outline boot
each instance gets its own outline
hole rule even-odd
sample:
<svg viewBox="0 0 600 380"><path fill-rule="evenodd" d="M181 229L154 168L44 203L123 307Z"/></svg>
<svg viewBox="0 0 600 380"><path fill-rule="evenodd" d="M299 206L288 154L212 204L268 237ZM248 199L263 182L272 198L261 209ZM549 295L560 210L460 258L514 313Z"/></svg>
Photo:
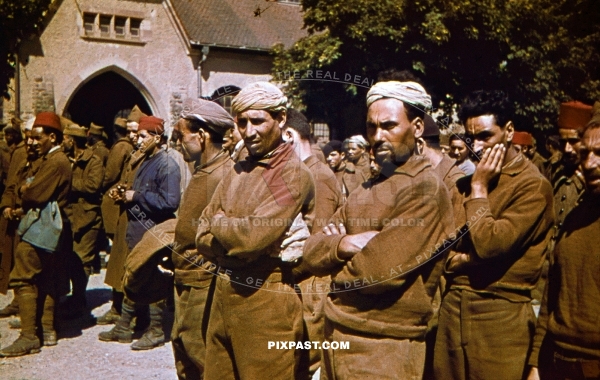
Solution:
<svg viewBox="0 0 600 380"><path fill-rule="evenodd" d="M37 288L33 285L25 285L16 289L16 296L18 297L19 311L22 326L19 338L11 345L0 350L0 357L10 357L36 353L40 352L40 342L36 334L36 312Z"/></svg>
<svg viewBox="0 0 600 380"><path fill-rule="evenodd" d="M93 272L93 267L90 265L83 265L78 257L74 257L70 266L72 287L72 294L63 305L64 307L62 315L65 319L74 319L80 317L87 313L86 298L86 291L90 276Z"/></svg>
<svg viewBox="0 0 600 380"><path fill-rule="evenodd" d="M6 318L18 314L19 310L17 298L16 293L11 302L11 303L2 309L0 309L0 318Z"/></svg>
<svg viewBox="0 0 600 380"><path fill-rule="evenodd" d="M57 344L57 336L54 323L55 319L55 299L49 295L46 295L43 306L43 313L41 317L41 324L43 333L42 336L42 345L47 346L53 346Z"/></svg>
<svg viewBox="0 0 600 380"><path fill-rule="evenodd" d="M135 310L133 304L128 304L124 301L122 306L122 310L120 318L115 322L115 326L110 330L105 332L101 332L98 337L102 341L117 341L121 343L131 343L133 340L133 330L130 326L132 317L133 317Z"/></svg>
<svg viewBox="0 0 600 380"><path fill-rule="evenodd" d="M165 307L165 300L149 305L150 317L150 326L143 336L137 341L131 345L131 349L136 350L149 350L164 345L165 341L165 338L162 326L162 321L163 311Z"/></svg>
<svg viewBox="0 0 600 380"><path fill-rule="evenodd" d="M100 325L104 325L113 324L120 318L121 314L121 309L123 301L124 296L122 292L119 292L114 289L113 288L112 295L113 302L110 310L103 315L97 318L96 324Z"/></svg>

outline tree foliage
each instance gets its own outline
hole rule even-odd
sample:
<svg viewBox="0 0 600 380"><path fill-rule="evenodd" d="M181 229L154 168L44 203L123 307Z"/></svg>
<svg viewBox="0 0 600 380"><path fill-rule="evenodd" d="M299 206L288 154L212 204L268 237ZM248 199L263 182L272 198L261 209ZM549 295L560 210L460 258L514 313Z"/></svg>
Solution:
<svg viewBox="0 0 600 380"><path fill-rule="evenodd" d="M8 87L11 78L13 78L15 73L16 59L15 53L17 53L20 43L41 30L44 18L54 0L0 0L0 94L7 99L10 98Z"/></svg>
<svg viewBox="0 0 600 380"><path fill-rule="evenodd" d="M274 79L287 83L286 90L296 105L306 108L308 116L328 122L337 132L337 137L363 131L366 89L354 83L334 83L315 80L287 80L281 73L299 71L301 76L307 70L320 70L339 73L338 77L348 73L373 80L381 71L389 69L410 70L419 77L433 98L435 108L442 109L447 115L470 92L480 89L502 89L510 95L516 105L518 129L542 130L554 127L560 102L573 99L589 102L600 98L600 22L600 2L595 0L346 0L303 0L304 22L309 35L287 50L280 46L275 47Z"/></svg>

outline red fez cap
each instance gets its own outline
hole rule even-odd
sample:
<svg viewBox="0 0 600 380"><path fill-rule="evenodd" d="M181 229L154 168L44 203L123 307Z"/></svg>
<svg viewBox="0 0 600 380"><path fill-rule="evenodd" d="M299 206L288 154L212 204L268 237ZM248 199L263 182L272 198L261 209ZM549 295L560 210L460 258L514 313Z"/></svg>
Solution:
<svg viewBox="0 0 600 380"><path fill-rule="evenodd" d="M146 130L153 134L160 135L164 133L164 123L163 119L153 116L144 116L140 118L139 123L138 132L141 130Z"/></svg>
<svg viewBox="0 0 600 380"><path fill-rule="evenodd" d="M578 130L583 128L589 121L592 115L592 106L587 105L578 101L573 101L561 104L558 120L559 129L571 129Z"/></svg>
<svg viewBox="0 0 600 380"><path fill-rule="evenodd" d="M523 132L515 131L513 136L512 143L515 144L526 146L532 146L533 144L533 140L532 135L527 132Z"/></svg>
<svg viewBox="0 0 600 380"><path fill-rule="evenodd" d="M42 112L36 115L35 121L33 127L40 126L51 128L61 132L63 131L60 118L58 115L52 112Z"/></svg>

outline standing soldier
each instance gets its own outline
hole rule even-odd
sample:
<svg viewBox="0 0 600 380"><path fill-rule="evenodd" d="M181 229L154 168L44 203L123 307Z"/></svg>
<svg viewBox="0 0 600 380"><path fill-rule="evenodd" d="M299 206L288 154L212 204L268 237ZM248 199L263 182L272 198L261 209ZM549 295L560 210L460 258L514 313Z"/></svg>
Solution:
<svg viewBox="0 0 600 380"><path fill-rule="evenodd" d="M304 248L305 260L315 274L332 274L331 291L324 303L326 341L349 342L349 350L334 351L325 347L322 352L322 367L327 379L382 378L419 379L423 376L426 349L424 340L428 322L433 313L431 304L442 270L444 255L436 254L436 248L454 228L452 207L448 191L431 167L430 161L416 153L416 140L422 135L424 128L424 110L431 107L431 98L418 83L389 81L376 83L367 93L367 135L375 157L382 169L378 178L370 180L350 194L346 202L335 214L322 232L308 238Z"/></svg>
<svg viewBox="0 0 600 380"><path fill-rule="evenodd" d="M127 120L122 118L117 118L114 124L114 128L116 140L110 150L106 164L102 186L102 190L104 194L101 207L104 230L108 238L113 239L115 233L119 207L107 194L109 189L116 185L121 175L125 169L129 158L134 149L133 141L128 134ZM134 130L137 131L137 125Z"/></svg>
<svg viewBox="0 0 600 380"><path fill-rule="evenodd" d="M342 176L343 182L343 194L346 198L353 190L357 188L371 177L369 154L369 145L363 136L355 135L343 141L343 148L346 154L346 166Z"/></svg>
<svg viewBox="0 0 600 380"><path fill-rule="evenodd" d="M345 157L345 153L342 148L342 142L336 140L332 140L327 143L323 149L326 159L327 163L332 171L334 172L340 186L342 185L343 181L342 177L345 170L346 164Z"/></svg>
<svg viewBox="0 0 600 380"><path fill-rule="evenodd" d="M580 143L580 137L579 133L590 119L592 112L592 107L579 102L570 102L561 104L558 120L560 141L561 159L558 163L549 167L550 171L550 180L554 190L554 208L556 219L555 233L553 237L557 237L565 219L568 214L576 205L585 189L584 180L583 176L579 168L579 163L578 147Z"/></svg>
<svg viewBox="0 0 600 380"><path fill-rule="evenodd" d="M102 160L103 166L105 166L109 155L109 150L106 146L105 140L107 139L106 131L104 133L104 127L91 123L90 127L88 131L88 140L87 144L92 150L95 155L99 156Z"/></svg>
<svg viewBox="0 0 600 380"><path fill-rule="evenodd" d="M140 242L145 232L153 227L170 219L175 219L175 211L179 208L180 198L180 174L178 166L160 147L166 138L164 134L164 120L153 116L147 116L140 119L138 130L138 142L140 146L140 151L147 157L136 172L132 186L123 193L119 193L118 197L124 201L128 220L125 240L129 253ZM149 305L150 326L141 339L130 346L134 350L145 350L154 348L164 344L165 339L163 331L162 318L165 302L162 300ZM116 321L113 329L99 334L99 339L103 341L118 341L122 343L128 343L132 342L133 331L130 326L131 320L137 309L141 311L143 307L124 297L120 318Z"/></svg>
<svg viewBox="0 0 600 380"><path fill-rule="evenodd" d="M475 173L458 181L457 186L465 200L460 229L468 231L457 243L446 264L447 287L439 313L439 322L434 355L434 372L437 379L470 379L477 378L520 379L523 375L531 342L535 317L531 303L531 293L539 279L554 218L551 186L532 163L514 149L511 143L514 133L512 104L502 91L478 91L469 95L463 103L459 114L478 160Z"/></svg>
<svg viewBox="0 0 600 380"><path fill-rule="evenodd" d="M8 288L10 271L13 265L13 260L14 252L20 240L16 232L19 224L19 219L15 217L15 211L21 208L21 202L20 198L17 194L17 190L20 185L21 176L29 162L33 161L38 158L34 150L30 148L30 137L32 124L34 120L22 125L25 138L14 150L11 157L5 189L0 200L0 209L3 229L0 229L0 242L2 261L0 267L0 293L6 293ZM10 304L0 310L0 319L18 314L18 307L17 298L15 295Z"/></svg>
<svg viewBox="0 0 600 380"><path fill-rule="evenodd" d="M93 150L86 146L86 129L72 123L64 131L64 136L70 136L73 140L74 158L72 168L72 178L70 198L71 216L71 221L74 255L69 255L68 264L68 269L72 284L72 295L66 303L66 318L80 317L86 310L86 290L89 278L93 271L94 263L99 259L99 253L97 241L102 223L100 212L102 182L104 177L104 169L100 157L94 154Z"/></svg>
<svg viewBox="0 0 600 380"><path fill-rule="evenodd" d="M56 344L56 333L54 329L54 305L58 293L56 275L61 252L70 250L70 229L69 222L63 211L67 205L71 182L71 169L68 159L60 147L63 135L59 116L51 112L42 112L36 116L31 136L33 141L32 145L41 159L41 164L26 183L17 190L22 198L23 211L27 212L35 208L43 210L52 202L57 202L63 227L59 237L58 243L53 252L38 247L25 241L20 241L15 252L15 263L10 276L10 286L14 289L18 300L21 323L21 332L19 338L11 345L0 350L0 356L7 357L40 352L40 341L37 334L38 322L41 322L44 344ZM38 307L42 308L44 312L38 312Z"/></svg>
<svg viewBox="0 0 600 380"><path fill-rule="evenodd" d="M110 221L115 220L114 229L114 236L105 278L105 283L112 287L112 304L110 309L103 315L97 319L97 324L102 325L115 323L120 318L123 299L122 279L124 274L124 267L126 258L129 253L126 237L128 222L128 208L124 203L122 199L123 192L131 188L137 171L148 155L135 148L138 146L138 134L139 120L146 115L141 112L135 105L127 119L127 136L134 146L134 150L125 163L125 169L122 171L119 182L106 192L117 208L108 211L107 223L105 224L105 228L113 229ZM105 203L105 210L109 207Z"/></svg>
<svg viewBox="0 0 600 380"><path fill-rule="evenodd" d="M206 363L211 363L205 369L204 380L231 378L260 379L267 374L272 377L294 379L298 371L300 355L296 350L268 350L268 342L274 340L299 342L303 338L302 303L298 294L294 291L292 270L294 261L283 254L281 246L291 222L301 213L306 224L311 227L314 213L314 183L309 171L296 155L292 146L283 142L282 133L286 120L286 98L276 86L266 82L256 82L242 89L232 103L239 129L250 155L246 160L238 162L222 180L201 217L196 242L198 250L203 256L228 270L220 270L216 282L207 335Z"/></svg>
<svg viewBox="0 0 600 380"><path fill-rule="evenodd" d="M586 184L586 192L582 200L566 218L562 227L556 247L550 258L551 263L548 279L540 312L531 356L529 362L533 366L528 379L535 380L600 379L600 326L598 317L600 313L600 262L599 258L600 244L600 236L598 232L600 228L600 102L595 102L596 114L584 129L579 151L582 169Z"/></svg>
<svg viewBox="0 0 600 380"><path fill-rule="evenodd" d="M175 230L173 261L175 268L175 315L172 334L173 348L177 372L180 379L201 379L204 374L206 349L206 330L210 308L211 286L215 276L209 271L212 263L205 259L201 265L190 257L198 257L195 245L195 238L198 227L198 220L222 178L230 171L234 164L227 150L223 149L223 136L234 127L233 118L217 103L200 99L189 99L184 102L182 115L175 127L185 160L194 164L195 171L183 196Z"/></svg>

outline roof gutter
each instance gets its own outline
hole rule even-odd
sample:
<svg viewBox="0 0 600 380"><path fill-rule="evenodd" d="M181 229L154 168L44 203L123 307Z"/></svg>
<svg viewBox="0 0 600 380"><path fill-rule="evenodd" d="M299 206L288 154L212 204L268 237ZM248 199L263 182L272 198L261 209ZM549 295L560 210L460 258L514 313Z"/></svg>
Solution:
<svg viewBox="0 0 600 380"><path fill-rule="evenodd" d="M252 47L242 46L230 45L226 45L211 43L203 43L198 41L190 40L190 45L194 48L201 48L206 46L215 48L232 49L236 50L253 51L267 53L271 51L271 49L263 48Z"/></svg>

